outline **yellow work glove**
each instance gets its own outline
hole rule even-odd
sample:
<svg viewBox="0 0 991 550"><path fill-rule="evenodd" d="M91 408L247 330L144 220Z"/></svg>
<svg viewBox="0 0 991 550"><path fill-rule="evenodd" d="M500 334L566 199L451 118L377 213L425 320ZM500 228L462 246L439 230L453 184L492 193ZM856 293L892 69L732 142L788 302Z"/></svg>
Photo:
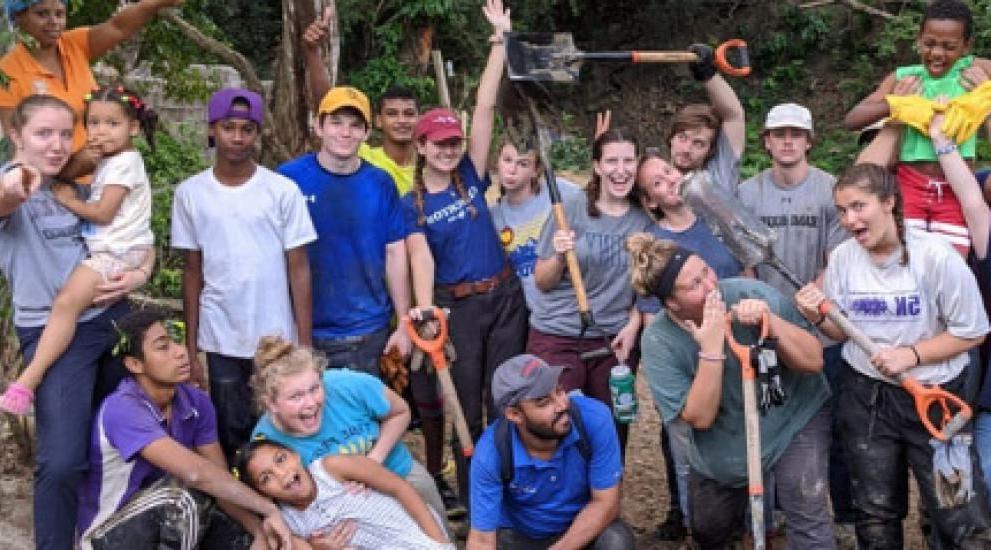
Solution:
<svg viewBox="0 0 991 550"><path fill-rule="evenodd" d="M946 116L941 126L942 132L949 137L953 138L959 145L974 135L991 112L991 81L986 81L969 92L950 101L946 109Z"/></svg>
<svg viewBox="0 0 991 550"><path fill-rule="evenodd" d="M928 137L931 120L936 111L942 110L940 105L919 95L887 95L885 99L889 106L891 118L897 120L914 128Z"/></svg>

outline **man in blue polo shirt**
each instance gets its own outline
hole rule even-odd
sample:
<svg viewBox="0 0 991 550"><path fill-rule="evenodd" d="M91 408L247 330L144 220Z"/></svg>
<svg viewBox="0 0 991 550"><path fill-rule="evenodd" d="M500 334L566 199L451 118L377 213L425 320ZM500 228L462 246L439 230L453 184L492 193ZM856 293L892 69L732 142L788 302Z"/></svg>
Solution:
<svg viewBox="0 0 991 550"><path fill-rule="evenodd" d="M467 545L470 550L502 548L525 549L547 548L552 545L569 548L626 549L634 547L633 532L619 518L622 467L617 434L609 408L595 399L565 394L557 382L563 367L549 366L536 356L525 354L513 357L499 366L494 374L491 389L496 407L504 416L487 428L477 444L471 466L471 529ZM505 485L503 479L503 459L512 463L512 478Z"/></svg>
<svg viewBox="0 0 991 550"><path fill-rule="evenodd" d="M367 97L356 88L341 86L330 89L320 102L315 131L321 142L320 149L281 165L278 172L292 179L303 193L318 237L308 248L312 279L313 307L313 346L326 354L330 367L347 367L380 377L379 361L384 352L395 346L404 357L410 354L410 341L401 325L394 331L389 328L393 312L403 316L410 308L409 272L405 241L407 233L403 212L393 180L389 174L361 159L357 153L370 132L371 110Z"/></svg>

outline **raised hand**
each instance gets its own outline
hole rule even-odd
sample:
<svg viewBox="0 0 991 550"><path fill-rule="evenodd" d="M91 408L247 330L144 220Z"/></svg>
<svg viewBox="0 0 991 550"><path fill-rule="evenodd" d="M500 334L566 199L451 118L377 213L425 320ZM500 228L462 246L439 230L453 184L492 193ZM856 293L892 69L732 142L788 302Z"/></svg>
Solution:
<svg viewBox="0 0 991 550"><path fill-rule="evenodd" d="M502 0L486 0L486 5L482 7L483 14L492 26L494 37L500 38L504 32L510 32L512 28L510 16L510 9L504 8Z"/></svg>
<svg viewBox="0 0 991 550"><path fill-rule="evenodd" d="M697 325L691 320L686 320L685 324L690 334L697 343L703 353L714 354L721 354L724 344L726 306L718 289L713 289L708 295L704 304L701 325Z"/></svg>
<svg viewBox="0 0 991 550"><path fill-rule="evenodd" d="M319 48L322 43L326 40L328 35L331 19L333 15L333 11L330 7L326 7L321 17L313 21L305 30L303 34L303 43L304 47L311 49Z"/></svg>

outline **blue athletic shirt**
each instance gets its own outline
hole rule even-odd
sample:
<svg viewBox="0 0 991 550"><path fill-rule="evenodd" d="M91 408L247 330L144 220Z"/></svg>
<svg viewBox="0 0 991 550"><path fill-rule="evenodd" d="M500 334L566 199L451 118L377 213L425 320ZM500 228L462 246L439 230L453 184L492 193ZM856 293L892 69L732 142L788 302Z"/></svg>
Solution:
<svg viewBox="0 0 991 550"><path fill-rule="evenodd" d="M328 369L323 375L325 395L320 427L317 433L307 437L297 437L281 431L272 422L268 412L262 415L252 433L252 439L263 438L281 443L299 454L304 466L327 455L366 455L378 440L380 435L380 421L388 412L390 408L383 383L371 375L345 369ZM403 442L399 440L387 456L382 465L404 479L409 474L413 461L412 455Z"/></svg>
<svg viewBox="0 0 991 550"><path fill-rule="evenodd" d="M407 233L403 212L392 178L388 173L362 160L356 173L345 175L332 174L319 164L316 154L309 153L279 166L278 172L292 179L299 187L304 196L318 239L308 246L312 283L313 305L313 335L316 339L366 335L388 326L393 313L393 307L386 284L385 273L386 245L404 239Z"/></svg>
<svg viewBox="0 0 991 550"><path fill-rule="evenodd" d="M499 273L506 264L505 253L495 229L484 194L491 182L488 174L481 181L471 160L467 154L462 157L457 168L471 203L477 211L474 219L467 208L467 203L460 198L453 182L446 190L436 193L425 192L424 199L425 227L416 225L419 213L415 205L415 192L406 193L401 200L405 208L408 233L419 232L425 233L435 264L435 283L445 285L481 280L492 277Z"/></svg>
<svg viewBox="0 0 991 550"><path fill-rule="evenodd" d="M623 471L617 433L610 409L598 400L582 396L572 396L571 400L580 410L590 444L591 460L586 462L577 446L579 435L576 426L561 440L551 459L546 461L530 456L520 439L515 426L510 426L514 470L513 479L507 488L503 486L501 475L501 460L494 440L495 424L489 426L478 441L471 463L470 488L471 527L482 532L493 532L500 528L509 528L530 538L539 539L557 536L567 531L577 515L591 499L591 491L611 489L621 482Z"/></svg>

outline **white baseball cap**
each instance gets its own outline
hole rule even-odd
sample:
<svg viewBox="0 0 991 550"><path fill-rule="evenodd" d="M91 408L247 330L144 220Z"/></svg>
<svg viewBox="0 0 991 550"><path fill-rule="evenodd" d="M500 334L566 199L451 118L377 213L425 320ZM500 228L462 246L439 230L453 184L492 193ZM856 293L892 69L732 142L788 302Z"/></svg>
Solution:
<svg viewBox="0 0 991 550"><path fill-rule="evenodd" d="M803 129L813 133L813 124L811 112L806 107L793 103L785 103L774 106L768 113L765 122L764 129L767 130L789 127Z"/></svg>

